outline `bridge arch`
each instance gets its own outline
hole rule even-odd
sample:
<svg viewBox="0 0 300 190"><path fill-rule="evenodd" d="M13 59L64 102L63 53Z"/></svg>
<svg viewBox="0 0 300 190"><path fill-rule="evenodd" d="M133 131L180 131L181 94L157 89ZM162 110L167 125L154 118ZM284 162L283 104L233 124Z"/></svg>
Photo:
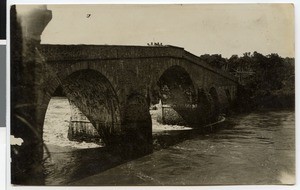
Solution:
<svg viewBox="0 0 300 190"><path fill-rule="evenodd" d="M77 61L79 62L77 62L70 64L72 65L65 68L64 66L62 70L59 70L49 77L45 85L47 89L45 90L47 94L51 96L66 78L72 74L78 71L87 70L91 70L98 71L102 75L109 81L113 88L113 89L117 89L117 85L114 82L113 76L109 75L107 75L108 71L104 68L106 67L102 67L101 64L96 64L95 62L81 61ZM59 62L55 64L64 64Z"/></svg>
<svg viewBox="0 0 300 190"><path fill-rule="evenodd" d="M121 132L121 120L119 103L118 98L112 85L108 79L101 73L99 71L91 69L78 69L68 75L61 76L51 81L55 81L51 84L57 86L49 88L52 97L54 93L53 88L55 90L61 86L64 92L70 103L73 114L70 119L70 125L78 122L85 123L86 121L90 121L92 125L96 130L99 134L102 140L108 145L112 143L113 137ZM51 98L45 103L48 105ZM55 82L59 80L59 83Z"/></svg>
<svg viewBox="0 0 300 190"><path fill-rule="evenodd" d="M124 138L126 138L123 142L128 144L131 151L127 152L135 152L131 150L141 153L147 153L152 151L152 123L151 116L149 112L149 102L146 97L142 95L137 93L132 93L134 94L129 95L126 101L124 121L123 123L124 129Z"/></svg>
<svg viewBox="0 0 300 190"><path fill-rule="evenodd" d="M191 124L195 121L194 115L192 110L196 108L197 105L196 100L196 94L197 94L195 86L189 74L186 69L178 65L173 65L165 70L159 77L157 81L157 85L159 89L159 94L162 105L162 122L168 124L176 124L178 125Z"/></svg>

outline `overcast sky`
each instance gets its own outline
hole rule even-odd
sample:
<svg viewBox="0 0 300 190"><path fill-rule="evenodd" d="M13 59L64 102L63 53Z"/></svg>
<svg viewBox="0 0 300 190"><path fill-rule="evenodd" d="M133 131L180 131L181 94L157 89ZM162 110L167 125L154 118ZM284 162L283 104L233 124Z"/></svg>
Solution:
<svg viewBox="0 0 300 190"><path fill-rule="evenodd" d="M162 43L166 45L171 45L183 47L188 51L196 55L209 54L221 54L225 57L229 57L234 54L242 55L242 53L256 51L264 54L277 53L285 58L287 56L294 57L294 17L293 6L290 4L254 4L250 5L245 5L133 5L48 5L48 9L52 11L53 18L52 19L42 34L42 43L47 44L97 44L120 45L145 45L153 41Z"/></svg>

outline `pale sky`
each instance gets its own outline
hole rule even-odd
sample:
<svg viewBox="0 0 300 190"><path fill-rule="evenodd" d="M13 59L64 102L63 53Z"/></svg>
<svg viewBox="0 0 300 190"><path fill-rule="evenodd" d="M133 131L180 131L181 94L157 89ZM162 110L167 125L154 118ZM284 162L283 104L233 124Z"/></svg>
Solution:
<svg viewBox="0 0 300 190"><path fill-rule="evenodd" d="M48 5L48 9L52 11L53 18L52 19L42 34L42 43L47 44L97 44L120 45L146 45L150 42L160 42L166 45L172 45L182 47L188 51L196 55L209 54L222 54L223 57L229 57L234 54L242 55L245 52L251 52L256 51L264 54L277 53L282 56L294 57L294 7L290 4L257 4L235 5L230 5L118 5ZM87 14L92 14L88 19Z"/></svg>

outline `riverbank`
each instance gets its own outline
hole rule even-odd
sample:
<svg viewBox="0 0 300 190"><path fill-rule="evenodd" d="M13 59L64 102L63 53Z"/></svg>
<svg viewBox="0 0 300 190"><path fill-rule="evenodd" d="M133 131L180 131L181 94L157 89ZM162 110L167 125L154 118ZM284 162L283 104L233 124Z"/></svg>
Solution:
<svg viewBox="0 0 300 190"><path fill-rule="evenodd" d="M242 112L250 112L262 109L295 109L295 96L294 81L289 81L292 83L286 86L285 85L282 89L276 90L271 90L267 88L265 89L257 89L255 88L251 85L250 84L238 87L237 96L237 98L233 107L235 111Z"/></svg>

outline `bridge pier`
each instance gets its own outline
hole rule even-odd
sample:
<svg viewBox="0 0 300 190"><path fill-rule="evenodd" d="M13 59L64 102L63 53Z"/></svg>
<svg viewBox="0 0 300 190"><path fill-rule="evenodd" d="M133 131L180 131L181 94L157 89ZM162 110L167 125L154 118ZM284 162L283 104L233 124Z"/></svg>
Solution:
<svg viewBox="0 0 300 190"><path fill-rule="evenodd" d="M209 94L205 89L201 88L202 89L198 89L198 93L197 106L198 117L197 121L201 124L206 124L210 122L211 118L210 119L212 112L212 102L209 97L211 96Z"/></svg>
<svg viewBox="0 0 300 190"><path fill-rule="evenodd" d="M124 129L123 144L124 142L127 150L128 148L128 154L132 154L131 157L144 155L153 152L152 131L152 123L151 116L149 110L149 102L147 102L146 98L140 95L132 95L127 99L127 103L125 109L125 114L124 121L123 125Z"/></svg>

